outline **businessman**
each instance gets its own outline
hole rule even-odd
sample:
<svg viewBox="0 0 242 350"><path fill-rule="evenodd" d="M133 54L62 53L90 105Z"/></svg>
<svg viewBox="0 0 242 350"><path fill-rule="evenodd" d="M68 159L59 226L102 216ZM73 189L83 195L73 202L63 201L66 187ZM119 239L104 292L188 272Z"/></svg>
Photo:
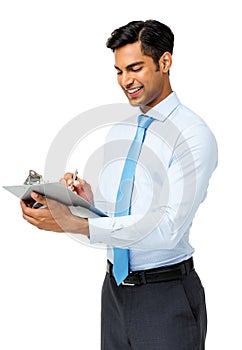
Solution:
<svg viewBox="0 0 242 350"><path fill-rule="evenodd" d="M106 211L109 216L102 218L83 219L72 214L66 206L35 193L31 193L33 198L47 207L43 209L32 209L22 201L21 205L24 219L40 229L62 232L81 233L89 238L91 243L104 243L107 247L107 270L102 290L101 343L101 350L201 350L205 348L207 321L205 295L203 286L194 266L193 256L194 250L188 240L193 219L199 206L206 196L210 178L217 165L217 144L214 136L205 121L181 103L171 86L170 77L174 39L174 35L169 27L155 20L131 22L113 31L107 42L107 47L113 51L118 83L132 106L139 111L126 122L115 124L109 132L106 142L107 149L105 166L99 181L100 192L106 200ZM94 203L98 200L93 195L90 185L84 180L79 178L73 183L71 173L66 173L61 182L67 186L72 185L77 194Z"/></svg>

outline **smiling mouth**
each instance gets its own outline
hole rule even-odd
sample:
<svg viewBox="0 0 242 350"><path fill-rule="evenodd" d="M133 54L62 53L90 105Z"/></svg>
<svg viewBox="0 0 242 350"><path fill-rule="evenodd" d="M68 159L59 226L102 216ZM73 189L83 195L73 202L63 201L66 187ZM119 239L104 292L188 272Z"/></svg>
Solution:
<svg viewBox="0 0 242 350"><path fill-rule="evenodd" d="M129 89L125 89L125 90L128 94L130 97L134 97L138 95L141 89L142 91L143 87L139 87L137 88Z"/></svg>

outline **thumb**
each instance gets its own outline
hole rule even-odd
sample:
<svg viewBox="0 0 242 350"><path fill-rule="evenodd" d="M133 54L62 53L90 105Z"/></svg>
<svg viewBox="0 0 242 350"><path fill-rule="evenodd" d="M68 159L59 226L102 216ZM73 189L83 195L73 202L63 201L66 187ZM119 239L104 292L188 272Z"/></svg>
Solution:
<svg viewBox="0 0 242 350"><path fill-rule="evenodd" d="M48 206L47 205L46 197L39 194L35 192L33 192L32 191L31 196L36 202L43 204L42 205Z"/></svg>

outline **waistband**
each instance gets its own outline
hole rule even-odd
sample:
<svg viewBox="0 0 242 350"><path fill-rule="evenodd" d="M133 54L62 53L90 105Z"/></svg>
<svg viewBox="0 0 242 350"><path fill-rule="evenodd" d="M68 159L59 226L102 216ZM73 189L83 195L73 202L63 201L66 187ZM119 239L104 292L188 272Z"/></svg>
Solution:
<svg viewBox="0 0 242 350"><path fill-rule="evenodd" d="M192 256L190 259L183 261L179 263L167 266L144 270L130 272L129 274L122 283L123 286L137 286L149 283L168 281L179 279L189 274L194 268L194 264ZM108 259L107 264L107 273L113 276L113 265Z"/></svg>

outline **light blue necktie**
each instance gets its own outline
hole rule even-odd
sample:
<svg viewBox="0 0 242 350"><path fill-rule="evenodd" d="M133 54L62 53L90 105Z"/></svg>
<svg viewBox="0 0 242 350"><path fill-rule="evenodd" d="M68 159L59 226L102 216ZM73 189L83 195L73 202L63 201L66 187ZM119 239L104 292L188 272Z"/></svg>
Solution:
<svg viewBox="0 0 242 350"><path fill-rule="evenodd" d="M115 216L125 216L130 214L130 210L132 194L134 183L136 165L141 151L143 141L145 140L146 130L154 119L150 117L141 114L138 118L138 125L135 137L130 147L124 166L121 178L117 195L115 211ZM114 248L114 256L113 271L115 279L119 286L127 276L129 272L129 250L120 248Z"/></svg>

